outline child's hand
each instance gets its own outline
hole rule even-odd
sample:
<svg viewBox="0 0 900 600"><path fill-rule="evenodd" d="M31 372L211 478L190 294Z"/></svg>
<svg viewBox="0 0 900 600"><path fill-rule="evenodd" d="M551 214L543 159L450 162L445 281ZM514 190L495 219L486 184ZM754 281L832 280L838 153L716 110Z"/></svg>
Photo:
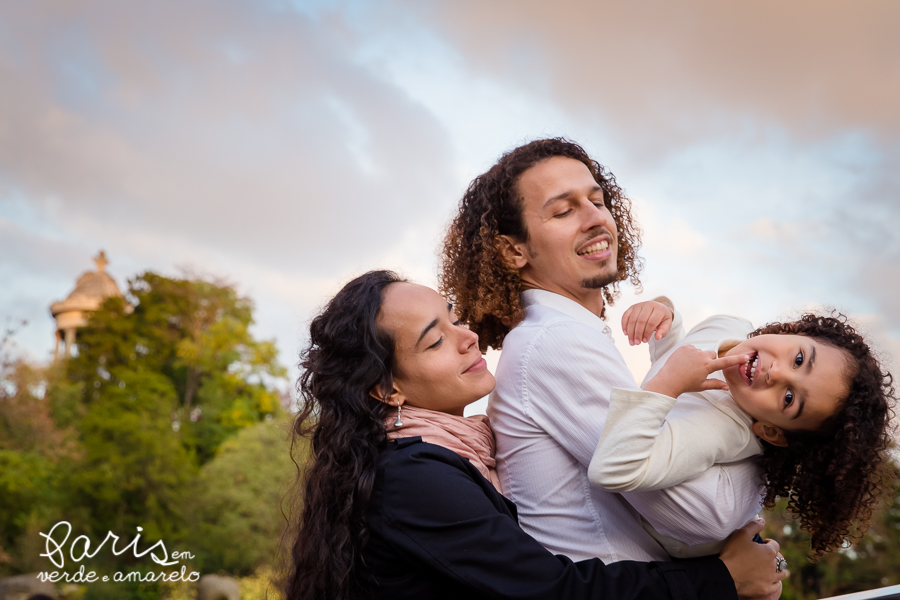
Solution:
<svg viewBox="0 0 900 600"><path fill-rule="evenodd" d="M725 381L707 378L711 373L749 360L749 355L739 355L717 358L714 351L702 351L692 345L686 345L678 348L669 358L663 367L643 389L649 391L660 393L676 398L682 393L717 389L728 390L728 385Z"/></svg>
<svg viewBox="0 0 900 600"><path fill-rule="evenodd" d="M623 331L628 338L631 346L636 345L648 341L655 330L657 341L668 333L674 318L673 311L665 305L655 301L646 301L630 306L622 316L622 325Z"/></svg>

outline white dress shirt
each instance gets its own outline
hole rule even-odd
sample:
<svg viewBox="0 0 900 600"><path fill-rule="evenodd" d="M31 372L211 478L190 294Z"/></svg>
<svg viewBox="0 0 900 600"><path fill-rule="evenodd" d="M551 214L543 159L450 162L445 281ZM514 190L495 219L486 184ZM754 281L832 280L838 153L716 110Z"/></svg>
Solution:
<svg viewBox="0 0 900 600"><path fill-rule="evenodd" d="M667 554L641 525L640 514L661 534L694 546L725 538L735 528L734 523L757 510L760 479L756 464L751 460L715 466L696 477L670 488L619 495L592 487L586 473L607 417L611 388L638 388L614 343L606 323L577 302L544 290L526 290L521 297L526 308L525 319L506 336L496 373L497 385L490 398L487 411L497 440L497 467L504 493L516 503L521 526L552 552L566 555L575 560L598 557L607 562L622 560L666 560Z"/></svg>

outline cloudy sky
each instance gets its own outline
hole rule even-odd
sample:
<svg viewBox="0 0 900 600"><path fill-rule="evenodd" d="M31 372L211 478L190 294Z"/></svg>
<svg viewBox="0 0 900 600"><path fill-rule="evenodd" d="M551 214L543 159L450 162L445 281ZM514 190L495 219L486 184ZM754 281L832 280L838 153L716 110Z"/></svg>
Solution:
<svg viewBox="0 0 900 600"><path fill-rule="evenodd" d="M824 0L634 1L235 1L157 2L0 0L0 278L0 319L29 321L16 336L22 350L43 361L53 353L53 325L47 306L65 297L102 248L120 285L146 268L176 275L181 268L228 278L257 303L257 335L278 340L284 364L294 363L310 315L349 278L371 268L396 268L421 283L432 284L441 234L468 182L508 149L534 138L562 135L579 142L614 173L633 200L644 232L644 291L639 300L668 293L691 323L718 311L742 315L759 324L813 306L835 306L853 315L884 351L900 357L900 5L896 0L841 2ZM645 366L644 352L620 345L638 375ZM636 296L627 288L612 314L615 320Z"/></svg>

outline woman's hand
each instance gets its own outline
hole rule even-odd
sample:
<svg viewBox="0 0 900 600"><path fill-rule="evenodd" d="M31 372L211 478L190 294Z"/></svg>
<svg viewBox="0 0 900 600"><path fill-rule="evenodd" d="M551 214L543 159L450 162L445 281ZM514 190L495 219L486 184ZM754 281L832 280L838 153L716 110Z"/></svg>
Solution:
<svg viewBox="0 0 900 600"><path fill-rule="evenodd" d="M789 570L776 571L776 560L780 547L776 541L768 539L763 545L752 540L753 536L762 530L764 522L761 518L750 522L733 533L728 539L719 556L726 566L734 581L738 596L742 598L776 598L780 595L783 579L789 575Z"/></svg>
<svg viewBox="0 0 900 600"><path fill-rule="evenodd" d="M627 309L622 318L622 325L623 331L628 338L631 346L636 345L642 342L648 342L655 331L656 335L655 339L659 340L667 334L673 322L674 314L671 308L659 302L653 301L645 301L633 305Z"/></svg>
<svg viewBox="0 0 900 600"><path fill-rule="evenodd" d="M683 393L716 389L727 390L729 386L725 381L707 378L711 373L749 360L749 355L744 354L718 358L714 351L703 351L691 345L686 345L680 347L671 355L658 373L644 386L644 390L663 394L676 398Z"/></svg>

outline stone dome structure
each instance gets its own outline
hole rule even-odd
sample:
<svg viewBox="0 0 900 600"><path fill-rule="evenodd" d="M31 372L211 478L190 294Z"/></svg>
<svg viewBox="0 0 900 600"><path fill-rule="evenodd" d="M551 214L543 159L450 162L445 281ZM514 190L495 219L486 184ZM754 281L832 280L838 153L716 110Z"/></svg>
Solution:
<svg viewBox="0 0 900 600"><path fill-rule="evenodd" d="M86 325L89 312L98 309L105 299L112 296L123 296L117 284L104 269L108 263L105 253L102 249L94 261L97 267L96 271L87 272L80 276L76 283L76 287L65 300L53 303L50 307L51 314L56 321L56 347L54 355L54 361L58 358L60 342L64 342L64 356L68 357L71 351L71 347L75 342L76 329Z"/></svg>

